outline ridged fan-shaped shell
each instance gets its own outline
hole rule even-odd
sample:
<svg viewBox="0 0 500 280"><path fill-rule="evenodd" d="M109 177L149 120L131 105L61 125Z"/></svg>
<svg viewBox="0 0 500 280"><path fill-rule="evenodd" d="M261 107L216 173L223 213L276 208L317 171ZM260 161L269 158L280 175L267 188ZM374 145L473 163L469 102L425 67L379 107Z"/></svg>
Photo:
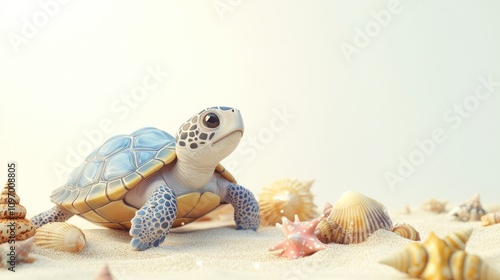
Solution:
<svg viewBox="0 0 500 280"><path fill-rule="evenodd" d="M300 220L306 221L314 218L316 214L315 210L316 206L313 202L313 196L310 189L314 181L300 181L295 179L285 178L273 182L268 185L263 187L262 192L259 196L259 200L261 223L264 225L274 225L280 222L283 216L290 220L292 220L296 214Z"/></svg>
<svg viewBox="0 0 500 280"><path fill-rule="evenodd" d="M419 233L413 226L406 224L402 224L400 225L396 224L392 231L397 234L405 238L415 241L421 241Z"/></svg>
<svg viewBox="0 0 500 280"><path fill-rule="evenodd" d="M500 212L495 212L497 213L490 213L482 216L481 219L481 223L483 226L487 226L495 224L500 223Z"/></svg>
<svg viewBox="0 0 500 280"><path fill-rule="evenodd" d="M35 244L42 248L48 248L63 251L76 253L81 251L85 245L86 241L84 233L77 227L68 223L62 222L53 222L45 225L37 229L35 236Z"/></svg>
<svg viewBox="0 0 500 280"><path fill-rule="evenodd" d="M391 220L384 205L373 199L353 191L348 191L343 194L331 209L331 213L327 219L322 221L318 226L318 239L325 243L353 244L362 242L368 238L372 233L379 229L392 230L393 225Z"/></svg>

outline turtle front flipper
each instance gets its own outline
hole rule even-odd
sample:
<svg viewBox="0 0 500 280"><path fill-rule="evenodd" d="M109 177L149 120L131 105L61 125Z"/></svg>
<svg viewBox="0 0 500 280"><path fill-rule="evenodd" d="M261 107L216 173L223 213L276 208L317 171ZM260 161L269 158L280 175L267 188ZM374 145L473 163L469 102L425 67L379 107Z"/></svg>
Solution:
<svg viewBox="0 0 500 280"><path fill-rule="evenodd" d="M36 228L38 228L48 223L53 222L64 222L73 216L74 214L70 212L58 207L59 206L56 206L52 208L35 216L30 219L32 221Z"/></svg>
<svg viewBox="0 0 500 280"><path fill-rule="evenodd" d="M129 232L132 237L130 244L133 250L142 251L154 246L155 247L160 245L164 241L165 237L169 234L177 215L177 200L175 195L170 188L165 185L162 185L155 190L143 207L136 211L135 217L131 221L131 227Z"/></svg>
<svg viewBox="0 0 500 280"><path fill-rule="evenodd" d="M227 187L227 194L224 201L230 203L234 208L234 218L238 230L243 229L248 229L257 230L259 226L260 222L260 211L258 203L253 194L247 189L239 185L235 184L232 184Z"/></svg>

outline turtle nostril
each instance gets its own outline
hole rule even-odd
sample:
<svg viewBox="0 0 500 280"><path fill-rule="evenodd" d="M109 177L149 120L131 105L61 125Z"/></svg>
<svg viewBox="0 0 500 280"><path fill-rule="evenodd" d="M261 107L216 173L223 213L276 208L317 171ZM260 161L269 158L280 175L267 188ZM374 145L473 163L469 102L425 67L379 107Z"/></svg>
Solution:
<svg viewBox="0 0 500 280"><path fill-rule="evenodd" d="M235 112L233 108L232 111L233 112Z"/></svg>

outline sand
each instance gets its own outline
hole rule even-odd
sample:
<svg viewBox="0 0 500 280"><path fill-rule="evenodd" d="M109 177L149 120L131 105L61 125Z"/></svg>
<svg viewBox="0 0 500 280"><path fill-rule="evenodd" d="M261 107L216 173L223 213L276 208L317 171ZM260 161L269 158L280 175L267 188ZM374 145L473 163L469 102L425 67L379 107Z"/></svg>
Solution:
<svg viewBox="0 0 500 280"><path fill-rule="evenodd" d="M261 227L257 232L249 231L236 231L232 222L223 220L217 220L206 222L197 222L175 230L160 247L152 248L142 252L131 251L128 244L130 239L126 231L82 228L87 238L87 246L78 254L61 252L48 249L34 248L32 254L38 260L33 263L16 265L16 272L0 271L0 279L87 279L94 279L106 263L115 279L298 279L409 279L406 275L390 267L378 263L378 261L403 249L410 241L384 230L377 231L365 242L353 245L344 245L332 244L326 249L304 258L296 260L289 260L279 256L279 252L268 252L269 247L280 242L284 238L282 233L277 227ZM394 223L409 223L419 231L422 238L426 239L431 230L441 237L456 231L473 228L473 232L465 251L478 255L486 262L500 272L500 224L482 228L479 222L462 222L450 221L445 214L436 214L429 212L417 212L410 214L390 214ZM78 226L85 225L79 217L74 217L68 221Z"/></svg>

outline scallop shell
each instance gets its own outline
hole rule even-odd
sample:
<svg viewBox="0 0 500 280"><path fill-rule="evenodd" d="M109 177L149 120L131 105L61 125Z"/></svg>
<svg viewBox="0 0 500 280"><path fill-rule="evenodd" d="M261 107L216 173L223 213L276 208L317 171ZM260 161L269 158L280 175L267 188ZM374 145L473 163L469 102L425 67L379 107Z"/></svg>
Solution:
<svg viewBox="0 0 500 280"><path fill-rule="evenodd" d="M389 258L382 260L381 263L391 266L402 272L406 273L412 277L417 277L423 279L500 279L500 274L487 264L482 261L478 256L469 254L464 251L449 247L446 241L439 239L432 231L427 240L422 244L415 242L410 243L403 251Z"/></svg>
<svg viewBox="0 0 500 280"><path fill-rule="evenodd" d="M0 267L13 267L17 263L21 262L30 263L34 261L35 259L29 256L34 241L34 237L21 241L16 241L12 244L6 243L0 245ZM13 259L11 259L10 254L14 254Z"/></svg>
<svg viewBox="0 0 500 280"><path fill-rule="evenodd" d="M63 251L76 253L82 250L86 243L85 235L80 229L75 226L68 223L62 222L52 222L54 223L49 223L37 229L35 236L35 244L39 247L44 248L48 248Z"/></svg>
<svg viewBox="0 0 500 280"><path fill-rule="evenodd" d="M0 243L4 243L13 239L17 241L25 240L31 237L35 234L35 227L31 221L25 218L27 212L25 207L20 204L20 198L16 193L15 188L6 183L4 188L0 194ZM14 231L14 235L10 234ZM13 224L15 228L12 229Z"/></svg>
<svg viewBox="0 0 500 280"><path fill-rule="evenodd" d="M500 212L495 212L497 213L490 213L482 216L481 219L481 223L483 226L487 226L495 224L500 223Z"/></svg>
<svg viewBox="0 0 500 280"><path fill-rule="evenodd" d="M391 230L395 233L405 238L415 241L421 241L420 236L418 232L413 226L406 224L398 225L397 223L394 228Z"/></svg>
<svg viewBox="0 0 500 280"><path fill-rule="evenodd" d="M368 238L372 233L379 229L392 230L392 222L383 204L373 199L353 191L348 191L343 194L331 209L331 212L327 219L321 221L317 228L317 233L318 239L325 243L353 244L362 242Z"/></svg>
<svg viewBox="0 0 500 280"><path fill-rule="evenodd" d="M452 209L449 213L454 219L465 222L468 221L479 221L482 216L486 214L486 212L483 208L480 202L480 197L478 193L469 199L463 204Z"/></svg>
<svg viewBox="0 0 500 280"><path fill-rule="evenodd" d="M446 211L446 206L448 202L449 201L440 201L433 198L430 199L421 204L421 209L428 211L434 212L438 214L442 213Z"/></svg>
<svg viewBox="0 0 500 280"><path fill-rule="evenodd" d="M262 192L259 197L259 201L261 222L262 225L274 225L280 222L282 217L285 217L290 220L294 219L294 215L298 216L300 220L306 221L314 218L316 214L315 210L316 206L313 202L313 196L310 189L314 181L298 181L300 180L286 178L279 180L273 182L267 186L263 187Z"/></svg>

